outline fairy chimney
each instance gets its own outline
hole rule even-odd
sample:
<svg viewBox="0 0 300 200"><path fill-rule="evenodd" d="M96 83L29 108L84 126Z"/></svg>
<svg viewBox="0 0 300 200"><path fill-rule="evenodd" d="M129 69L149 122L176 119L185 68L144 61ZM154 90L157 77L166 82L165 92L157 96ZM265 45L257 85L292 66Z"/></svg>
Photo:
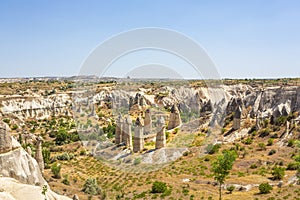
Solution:
<svg viewBox="0 0 300 200"><path fill-rule="evenodd" d="M42 173L44 170L44 164L42 152L42 145L43 139L39 136L38 138L37 136L36 151L35 158L38 164L41 171Z"/></svg>
<svg viewBox="0 0 300 200"><path fill-rule="evenodd" d="M168 130L172 129L181 125L181 119L179 110L176 104L172 104L174 105L172 106L170 115L169 119Z"/></svg>
<svg viewBox="0 0 300 200"><path fill-rule="evenodd" d="M135 126L136 124L134 131L134 143L133 150L135 153L143 150L144 146L143 129L143 122L141 116L137 116L139 117L136 119Z"/></svg>
<svg viewBox="0 0 300 200"><path fill-rule="evenodd" d="M144 127L144 135L147 135L151 133L152 128L152 124L151 113L150 109L147 109L145 112Z"/></svg>
<svg viewBox="0 0 300 200"><path fill-rule="evenodd" d="M115 144L119 144L122 143L122 132L123 120L121 115L120 113L116 121L116 125L115 138Z"/></svg>
<svg viewBox="0 0 300 200"><path fill-rule="evenodd" d="M130 149L132 149L132 136L131 129L132 121L129 115L125 118L124 123L124 129L123 127L126 136L125 137L125 145Z"/></svg>
<svg viewBox="0 0 300 200"><path fill-rule="evenodd" d="M7 152L12 150L12 140L9 126L5 123L1 121L0 122L0 153L2 153Z"/></svg>
<svg viewBox="0 0 300 200"><path fill-rule="evenodd" d="M157 123L158 127L156 138L156 143L155 148L158 149L162 148L166 146L166 142L165 127L165 121L163 117L159 118L159 119Z"/></svg>
<svg viewBox="0 0 300 200"><path fill-rule="evenodd" d="M240 106L236 109L236 110L234 114L233 123L233 127L231 127L235 130L238 130L240 128L241 124L241 114L242 112Z"/></svg>

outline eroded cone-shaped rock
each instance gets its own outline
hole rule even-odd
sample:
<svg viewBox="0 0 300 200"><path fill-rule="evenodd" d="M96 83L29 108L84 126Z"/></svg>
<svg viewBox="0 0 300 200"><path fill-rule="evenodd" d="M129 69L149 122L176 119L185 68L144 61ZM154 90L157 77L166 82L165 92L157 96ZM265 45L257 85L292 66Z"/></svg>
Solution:
<svg viewBox="0 0 300 200"><path fill-rule="evenodd" d="M181 119L179 110L176 104L174 104L171 109L170 117L168 126L168 130L175 128L181 125Z"/></svg>
<svg viewBox="0 0 300 200"><path fill-rule="evenodd" d="M143 121L140 115L136 120L135 126L134 137L134 142L133 151L135 152L139 152L143 150L144 146L143 129Z"/></svg>
<svg viewBox="0 0 300 200"><path fill-rule="evenodd" d="M242 111L240 107L238 107L235 112L234 114L233 123L233 128L234 130L238 130L240 128L241 124L241 117Z"/></svg>
<svg viewBox="0 0 300 200"><path fill-rule="evenodd" d="M3 153L8 152L12 150L12 140L9 126L5 123L1 121L0 122L0 153Z"/></svg>
<svg viewBox="0 0 300 200"><path fill-rule="evenodd" d="M42 145L43 139L41 137L37 137L36 151L35 158L39 166L41 172L45 171L44 170L44 164L42 152Z"/></svg>
<svg viewBox="0 0 300 200"><path fill-rule="evenodd" d="M132 149L132 136L131 129L132 121L129 115L125 118L124 125L125 141L125 145L130 149Z"/></svg>
<svg viewBox="0 0 300 200"><path fill-rule="evenodd" d="M122 143L122 133L123 119L120 113L116 121L116 125L115 138L115 144L119 144Z"/></svg>
<svg viewBox="0 0 300 200"><path fill-rule="evenodd" d="M161 117L160 119L159 117L158 123L157 121L158 127L156 139L156 143L155 148L158 149L162 148L166 146L166 142L165 127L165 121L163 117Z"/></svg>
<svg viewBox="0 0 300 200"><path fill-rule="evenodd" d="M144 127L144 134L147 135L151 133L152 129L152 123L151 114L151 110L149 109L148 108L145 112Z"/></svg>

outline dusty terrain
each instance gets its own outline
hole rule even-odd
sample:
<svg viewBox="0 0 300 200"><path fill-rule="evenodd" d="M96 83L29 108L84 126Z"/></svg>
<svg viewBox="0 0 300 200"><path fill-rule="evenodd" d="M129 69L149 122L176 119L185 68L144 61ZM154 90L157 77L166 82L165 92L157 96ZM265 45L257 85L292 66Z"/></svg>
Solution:
<svg viewBox="0 0 300 200"><path fill-rule="evenodd" d="M238 156L223 187L223 199L300 199L300 186L297 182L297 168L291 167L300 151L296 144L300 137L300 79L256 80L224 80L222 85L211 88L204 81L168 82L144 82L104 80L81 81L74 78L57 80L0 80L0 119L10 127L12 136L26 149L31 148L33 158L36 152L37 135L44 139L43 146L45 168L43 174L52 191L72 198L75 193L81 199L218 199L218 188L211 171L211 164L222 151L230 149L236 151ZM153 133L146 137L143 151L133 154L124 144L115 149L115 138L116 118L119 113L130 116L133 122L132 131L135 127L134 122L139 115L144 116L147 108L151 108L153 124ZM155 131L157 119L162 115L169 124L171 107L178 104L182 123L176 129L166 130L166 148L170 152L154 157L155 141ZM88 178L96 178L100 191L93 195L83 191L84 185ZM156 180L167 184L168 192L161 194L151 193L151 187ZM9 177L21 180L20 176L13 176L7 172L5 156L2 155L0 174L4 177ZM258 185L266 182L270 183L274 188L267 194L259 194ZM275 180L272 174L274 167L284 167L284 176ZM57 164L61 165L60 178L54 176L52 168ZM217 145L221 148L208 153L207 144ZM183 149L173 161L169 159L179 148ZM231 194L225 188L233 184L235 188ZM122 159L113 159L122 152ZM163 160L168 161L162 165L155 165ZM129 107L131 97L133 101ZM51 155L45 156L47 151ZM16 171L23 171L19 167ZM33 183L20 182L33 185ZM236 115L240 111L240 116ZM112 156L107 156L109 152Z"/></svg>

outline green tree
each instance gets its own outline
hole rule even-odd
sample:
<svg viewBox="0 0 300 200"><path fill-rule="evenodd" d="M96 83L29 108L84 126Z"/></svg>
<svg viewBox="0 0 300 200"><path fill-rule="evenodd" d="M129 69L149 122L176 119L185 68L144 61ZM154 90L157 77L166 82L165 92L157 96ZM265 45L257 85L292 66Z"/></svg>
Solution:
<svg viewBox="0 0 300 200"><path fill-rule="evenodd" d="M266 194L270 192L273 188L272 187L269 183L261 183L259 186L259 190L261 194Z"/></svg>
<svg viewBox="0 0 300 200"><path fill-rule="evenodd" d="M237 156L235 151L227 151L229 150L225 151L220 155L218 156L216 161L213 162L212 167L213 175L215 180L218 182L219 186L219 200L223 199L222 198L222 193L221 195L222 190L222 186L225 182L226 177L228 176L230 171Z"/></svg>
<svg viewBox="0 0 300 200"><path fill-rule="evenodd" d="M275 166L273 169L272 173L274 181L275 180L280 180L284 177L285 173L285 168Z"/></svg>
<svg viewBox="0 0 300 200"><path fill-rule="evenodd" d="M151 194L152 193L163 193L167 190L167 186L166 183L157 181L155 181L152 186Z"/></svg>

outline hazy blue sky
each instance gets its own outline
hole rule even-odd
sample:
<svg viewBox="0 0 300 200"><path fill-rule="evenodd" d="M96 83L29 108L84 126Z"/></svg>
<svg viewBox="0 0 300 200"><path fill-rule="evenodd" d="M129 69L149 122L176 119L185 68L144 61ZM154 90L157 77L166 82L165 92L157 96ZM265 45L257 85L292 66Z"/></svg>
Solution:
<svg viewBox="0 0 300 200"><path fill-rule="evenodd" d="M158 27L172 29L188 35L204 47L215 62L221 77L245 78L258 77L300 77L300 1L284 0L215 1L207 0L184 1L168 0L144 0L94 1L58 0L46 1L0 0L0 77L33 76L69 76L78 74L81 64L91 51L101 42L111 36L120 32L135 28L148 27Z"/></svg>

